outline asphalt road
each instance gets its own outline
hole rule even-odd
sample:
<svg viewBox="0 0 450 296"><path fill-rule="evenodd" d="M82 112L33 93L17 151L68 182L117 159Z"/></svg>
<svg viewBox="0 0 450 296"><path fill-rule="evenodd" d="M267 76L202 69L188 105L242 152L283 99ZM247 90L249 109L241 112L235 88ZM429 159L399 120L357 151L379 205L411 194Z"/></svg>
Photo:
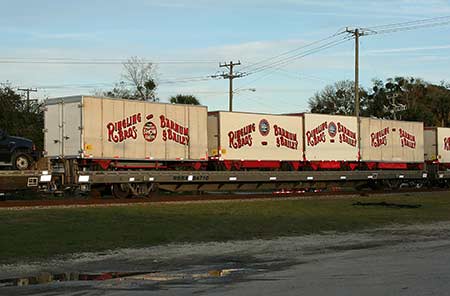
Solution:
<svg viewBox="0 0 450 296"><path fill-rule="evenodd" d="M45 262L41 265L3 266L0 278L20 272L32 273L42 269L59 272L65 269L95 272L118 270L140 270L141 274L103 281L80 281L52 282L47 284L0 288L0 295L132 295L271 295L450 295L450 226L443 224L430 225L389 228L354 234L330 234L315 236L284 238L271 241L254 241L160 247L146 250L132 250L111 254L94 254L71 260Z"/></svg>

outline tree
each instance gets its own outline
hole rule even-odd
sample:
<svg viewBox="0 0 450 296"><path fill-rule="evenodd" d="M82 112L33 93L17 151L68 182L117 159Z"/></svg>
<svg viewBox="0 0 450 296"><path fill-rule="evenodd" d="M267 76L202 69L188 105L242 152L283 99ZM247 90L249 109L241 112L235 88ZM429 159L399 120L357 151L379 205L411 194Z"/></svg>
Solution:
<svg viewBox="0 0 450 296"><path fill-rule="evenodd" d="M113 89L108 91L94 92L103 96L104 96L134 100L149 101L156 101L160 100L156 97L157 81L157 76L154 64L145 61L145 59L134 56L128 59L127 62L123 63L124 71L122 75L123 80L115 84Z"/></svg>
<svg viewBox="0 0 450 296"><path fill-rule="evenodd" d="M43 132L44 124L44 119L42 107L43 104L36 101L30 101L30 105L29 107L24 99L12 89L8 86L0 86L0 128L15 136L21 136L32 140L38 149L43 149L43 140L44 136Z"/></svg>
<svg viewBox="0 0 450 296"><path fill-rule="evenodd" d="M443 82L439 85L428 83L419 78L409 77L397 77L385 79L386 81L379 79L372 80L373 85L370 94L363 89L360 89L360 98L361 116L412 121L420 121L425 123L425 126L448 126L450 123L450 85ZM333 85L328 85L321 91L315 94L309 101L311 112L318 113L352 115L354 110L354 99L353 82L347 80L337 82Z"/></svg>
<svg viewBox="0 0 450 296"><path fill-rule="evenodd" d="M441 85L429 85L427 88L427 92L426 97L429 104L430 110L434 115L434 119L432 123L427 125L434 125L438 126L445 127L449 125L450 108L450 92L449 85L446 85L442 82Z"/></svg>
<svg viewBox="0 0 450 296"><path fill-rule="evenodd" d="M138 100L147 101L157 101L155 91L157 87L157 84L154 77L156 76L155 69L153 64L145 61L144 59L135 56L130 58L129 58L127 62L123 64L125 71L123 75L124 79L132 84L135 88L134 95Z"/></svg>
<svg viewBox="0 0 450 296"><path fill-rule="evenodd" d="M316 93L308 102L311 112L316 113L328 114L343 115L354 115L355 105L354 82L347 80L339 81L331 85L326 86L322 91ZM365 98L367 94L365 90L361 88L359 91L361 103L365 102ZM361 109L364 109L363 104L360 104Z"/></svg>
<svg viewBox="0 0 450 296"><path fill-rule="evenodd" d="M178 94L178 95L170 97L170 103L177 104L187 104L196 105L200 105L200 103L198 99L195 96L191 95L186 95Z"/></svg>
<svg viewBox="0 0 450 296"><path fill-rule="evenodd" d="M366 116L373 116L378 118L404 120L417 121L423 121L427 125L431 125L434 120L434 116L431 111L426 96L428 84L421 79L410 77L396 77L394 78L388 78L385 83L379 79L374 79L373 84L372 93L368 95L366 104L367 108Z"/></svg>
<svg viewBox="0 0 450 296"><path fill-rule="evenodd" d="M114 87L112 90L106 91L100 91L100 93L97 92L96 95L105 96L115 98L131 99L135 99L134 95L130 89L129 89L124 81L120 81L122 82L115 83Z"/></svg>

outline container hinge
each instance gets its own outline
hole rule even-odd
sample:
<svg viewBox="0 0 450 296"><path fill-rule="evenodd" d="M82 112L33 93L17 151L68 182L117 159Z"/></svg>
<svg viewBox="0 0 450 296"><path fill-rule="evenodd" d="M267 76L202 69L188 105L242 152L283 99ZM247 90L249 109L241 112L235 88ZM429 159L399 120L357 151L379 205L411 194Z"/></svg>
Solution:
<svg viewBox="0 0 450 296"><path fill-rule="evenodd" d="M84 104L80 103L79 105L78 103L78 108L83 108L84 106Z"/></svg>
<svg viewBox="0 0 450 296"><path fill-rule="evenodd" d="M42 129L43 134L44 133L47 133L48 131L48 129L44 129L46 128Z"/></svg>
<svg viewBox="0 0 450 296"><path fill-rule="evenodd" d="M83 130L84 129L81 125L80 127L79 125L78 130Z"/></svg>

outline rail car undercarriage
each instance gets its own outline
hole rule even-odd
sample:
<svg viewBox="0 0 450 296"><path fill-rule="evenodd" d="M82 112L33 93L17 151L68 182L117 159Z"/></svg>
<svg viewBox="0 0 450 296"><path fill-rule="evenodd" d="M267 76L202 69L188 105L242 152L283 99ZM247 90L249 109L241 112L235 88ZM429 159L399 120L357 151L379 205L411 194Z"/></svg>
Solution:
<svg viewBox="0 0 450 296"><path fill-rule="evenodd" d="M120 198L136 196L149 196L157 190L161 190L173 192L240 191L301 190L321 189L337 187L372 188L384 188L393 190L401 187L446 186L450 177L450 171L439 170L438 166L428 165L425 170L354 170L350 171L340 170L306 171L260 171L256 170L240 171L177 170L144 170L140 169L118 170L91 170L84 166L79 166L75 159L56 162L47 170L19 171L0 171L0 193L22 190L26 189L51 193L100 192L110 192L116 197Z"/></svg>

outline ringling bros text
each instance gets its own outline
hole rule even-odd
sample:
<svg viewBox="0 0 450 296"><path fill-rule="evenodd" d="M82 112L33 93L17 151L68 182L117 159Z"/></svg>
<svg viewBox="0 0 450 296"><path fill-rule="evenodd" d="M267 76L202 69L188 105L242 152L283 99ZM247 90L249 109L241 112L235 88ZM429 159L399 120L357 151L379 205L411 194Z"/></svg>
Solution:
<svg viewBox="0 0 450 296"><path fill-rule="evenodd" d="M338 136L338 142L347 144L351 146L356 147L357 142L356 133L340 122L334 123L325 121L314 128L306 132L306 144L313 147L321 143L327 142L327 134L331 143L334 143L334 139L337 134Z"/></svg>
<svg viewBox="0 0 450 296"><path fill-rule="evenodd" d="M371 139L371 146L377 148L382 146L386 146L389 144L388 141L388 136L391 132L391 131L390 127L386 127L376 132L371 133L370 137ZM399 128L399 133L400 143L401 147L407 147L413 149L417 148L416 147L416 138L413 134L408 132L403 129Z"/></svg>
<svg viewBox="0 0 450 296"><path fill-rule="evenodd" d="M254 134L256 131L256 123L250 123L236 130L228 132L228 140L229 148L236 149L240 149L244 147L244 146L251 147L254 145ZM296 150L298 149L298 145L297 134L289 131L286 129L278 125L274 125L273 127L275 139L275 146L279 148L284 147L291 149ZM269 136L270 132L266 132L268 133L261 134L262 137ZM267 143L264 140L263 143Z"/></svg>
<svg viewBox="0 0 450 296"><path fill-rule="evenodd" d="M138 136L138 130L137 125L143 121L142 113L136 113L120 120L114 122L110 122L106 125L108 134L108 142L120 143L128 139L132 140L136 140ZM186 127L163 115L160 115L159 120L159 126L162 130L162 141L171 141L183 145L189 145L189 128ZM145 116L148 120L153 118L153 115Z"/></svg>

